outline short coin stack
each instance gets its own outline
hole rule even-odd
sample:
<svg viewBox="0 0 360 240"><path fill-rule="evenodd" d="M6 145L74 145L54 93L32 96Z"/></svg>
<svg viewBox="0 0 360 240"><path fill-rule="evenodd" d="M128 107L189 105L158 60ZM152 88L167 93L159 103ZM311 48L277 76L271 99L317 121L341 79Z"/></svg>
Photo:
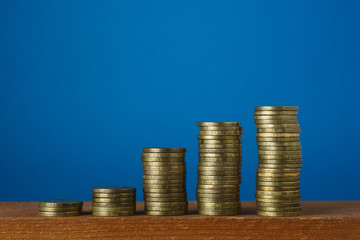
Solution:
<svg viewBox="0 0 360 240"><path fill-rule="evenodd" d="M109 217L120 216L130 216L135 214L136 210L136 189L132 187L122 186L107 186L103 187L94 187L92 191L92 214L96 216L105 216Z"/></svg>
<svg viewBox="0 0 360 240"><path fill-rule="evenodd" d="M302 165L302 160L300 138L300 129L297 118L298 112L298 107L265 107L255 107L255 113L254 117L257 129L257 138L259 163L257 173L257 184L256 199L258 215L267 216L299 216L301 211L300 200L300 172Z"/></svg>
<svg viewBox="0 0 360 240"><path fill-rule="evenodd" d="M41 216L59 216L63 217L68 216L76 216L81 215L83 203L82 201L68 200L48 200L50 201L45 201L39 202L38 211L38 215Z"/></svg>
<svg viewBox="0 0 360 240"><path fill-rule="evenodd" d="M188 205L187 201L186 182L186 169L185 158L186 148L144 148L142 153L143 175L143 186L145 206L145 214L150 215L168 216L175 215L182 215L186 214Z"/></svg>
<svg viewBox="0 0 360 240"><path fill-rule="evenodd" d="M198 181L197 190L198 213L204 215L235 215L239 214L241 208L239 187L241 182L241 164L242 160L241 147L241 141L240 137L243 133L242 128L238 122L198 122L197 124L200 128L200 135L198 135L199 145Z"/></svg>

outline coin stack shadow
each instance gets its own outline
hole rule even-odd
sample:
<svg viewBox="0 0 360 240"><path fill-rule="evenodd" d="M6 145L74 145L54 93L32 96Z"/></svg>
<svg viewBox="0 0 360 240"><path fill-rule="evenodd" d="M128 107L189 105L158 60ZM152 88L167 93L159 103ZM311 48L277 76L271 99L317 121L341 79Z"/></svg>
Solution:
<svg viewBox="0 0 360 240"><path fill-rule="evenodd" d="M240 194L241 172L242 155L241 152L241 141L240 137L243 133L242 128L238 122L198 122L197 124L200 128L200 135L198 135L199 145L198 181L197 190L198 213L204 215L238 215L241 209Z"/></svg>
<svg viewBox="0 0 360 240"><path fill-rule="evenodd" d="M145 214L149 215L168 216L182 215L186 214L188 205L187 201L186 182L186 167L185 158L186 148L144 148L142 153L143 175L143 187L145 207Z"/></svg>
<svg viewBox="0 0 360 240"><path fill-rule="evenodd" d="M258 215L267 216L278 216L282 217L289 216L297 216L301 214L300 195L300 172L302 165L302 160L300 138L300 129L297 118L298 112L298 107L277 107L265 106L263 107L255 107L255 113L254 118L257 129L257 135L258 155L259 163L257 173L257 184L256 197L257 211Z"/></svg>
<svg viewBox="0 0 360 240"><path fill-rule="evenodd" d="M52 217L59 216L63 217L70 216L76 216L81 215L83 203L82 201L68 200L48 200L50 201L45 201L39 202L38 211L38 215L41 216L54 216Z"/></svg>
<svg viewBox="0 0 360 240"><path fill-rule="evenodd" d="M136 188L124 186L106 186L102 187L94 187L92 190L92 214L96 216L112 217L119 216L128 216L135 215L136 209Z"/></svg>

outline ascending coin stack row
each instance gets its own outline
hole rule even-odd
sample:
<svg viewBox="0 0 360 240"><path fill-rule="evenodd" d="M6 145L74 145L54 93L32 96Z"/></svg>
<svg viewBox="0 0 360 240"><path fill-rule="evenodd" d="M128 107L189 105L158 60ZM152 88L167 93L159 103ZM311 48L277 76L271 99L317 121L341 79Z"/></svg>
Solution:
<svg viewBox="0 0 360 240"><path fill-rule="evenodd" d="M150 215L170 216L173 215L182 215L186 214L188 205L187 201L186 182L186 169L185 158L186 148L144 148L142 153L143 175L143 187L145 207L145 214Z"/></svg>
<svg viewBox="0 0 360 240"><path fill-rule="evenodd" d="M257 129L257 139L259 163L257 173L257 181L256 200L258 215L267 216L295 216L300 215L301 210L300 201L300 172L302 165L302 160L300 138L300 130L297 118L298 112L298 107L256 107L254 117Z"/></svg>
<svg viewBox="0 0 360 240"><path fill-rule="evenodd" d="M242 128L238 122L198 122L197 124L200 128L200 135L198 135L199 147L198 179L197 192L198 213L204 215L237 215L241 209L239 188L241 181L241 164L242 160L241 149L241 141L240 137L243 133Z"/></svg>
<svg viewBox="0 0 360 240"><path fill-rule="evenodd" d="M39 202L38 211L38 215L41 216L61 217L72 216L77 216L81 214L82 210L83 203L82 201L68 200L48 200L50 201L45 201Z"/></svg>
<svg viewBox="0 0 360 240"><path fill-rule="evenodd" d="M130 216L135 214L136 208L136 189L132 187L118 186L109 186L105 187L94 187L92 190L92 214L96 216L106 216L110 217L115 216Z"/></svg>

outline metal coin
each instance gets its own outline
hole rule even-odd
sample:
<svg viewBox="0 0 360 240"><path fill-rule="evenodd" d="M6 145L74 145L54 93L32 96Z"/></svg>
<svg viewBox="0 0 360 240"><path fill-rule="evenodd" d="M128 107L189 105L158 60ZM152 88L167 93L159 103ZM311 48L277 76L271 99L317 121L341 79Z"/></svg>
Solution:
<svg viewBox="0 0 360 240"><path fill-rule="evenodd" d="M262 168L258 168L257 173L293 173L300 174L300 169L298 168L282 168L278 169Z"/></svg>
<svg viewBox="0 0 360 240"><path fill-rule="evenodd" d="M100 187L95 187L92 189L93 193L97 192L98 193L110 193L127 193L136 192L136 188L127 186L102 186Z"/></svg>
<svg viewBox="0 0 360 240"><path fill-rule="evenodd" d="M243 134L243 132L241 131L201 131L200 129L200 135L219 135L226 136L230 135L230 136L234 135L235 136L239 136Z"/></svg>
<svg viewBox="0 0 360 240"><path fill-rule="evenodd" d="M167 157L172 158L181 157L185 157L185 153L142 153L142 157L145 158L162 158Z"/></svg>
<svg viewBox="0 0 360 240"><path fill-rule="evenodd" d="M258 202L275 203L296 203L300 201L300 197L298 198L267 198L257 197L256 200L257 204Z"/></svg>
<svg viewBox="0 0 360 240"><path fill-rule="evenodd" d="M143 148L143 152L146 153L184 153L186 152L186 148Z"/></svg>
<svg viewBox="0 0 360 240"><path fill-rule="evenodd" d="M265 146L268 147L296 147L301 146L301 143L299 142L257 142L257 144L260 148L260 146L265 147Z"/></svg>
<svg viewBox="0 0 360 240"><path fill-rule="evenodd" d="M211 162L203 161L199 161L198 166L199 167L235 167L239 168L240 166L239 161L235 162Z"/></svg>
<svg viewBox="0 0 360 240"><path fill-rule="evenodd" d="M257 111L298 111L298 107L296 106L256 106L255 109Z"/></svg>
<svg viewBox="0 0 360 240"><path fill-rule="evenodd" d="M256 183L258 187L259 186L290 186L299 186L300 184L300 182L298 178L297 181L262 181L261 179L257 179Z"/></svg>
<svg viewBox="0 0 360 240"><path fill-rule="evenodd" d="M200 148L198 149L199 153L240 153L240 149L239 148L231 149L230 148L226 149L218 149Z"/></svg>
<svg viewBox="0 0 360 240"><path fill-rule="evenodd" d="M236 185L241 183L240 179L234 180L223 181L211 180L200 180L202 179L198 180L198 184L202 184L207 185L216 184L223 185L221 184L228 185Z"/></svg>
<svg viewBox="0 0 360 240"><path fill-rule="evenodd" d="M186 180L186 176L183 174L179 175L143 175L143 180Z"/></svg>
<svg viewBox="0 0 360 240"><path fill-rule="evenodd" d="M257 176L257 182L260 181L278 182L295 182L300 180L300 177L269 177L261 176Z"/></svg>
<svg viewBox="0 0 360 240"><path fill-rule="evenodd" d="M179 189L184 188L186 187L186 183L178 184L149 184L143 183L143 187L144 189L148 188L157 189Z"/></svg>
<svg viewBox="0 0 360 240"><path fill-rule="evenodd" d="M214 126L240 126L240 123L238 122L197 122L197 126L201 127Z"/></svg>
<svg viewBox="0 0 360 240"><path fill-rule="evenodd" d="M262 172L258 172L257 175L259 177L276 178L298 178L300 177L300 173L287 172L279 173Z"/></svg>
<svg viewBox="0 0 360 240"><path fill-rule="evenodd" d="M119 207L135 207L136 205L136 201L135 198L133 202L128 202L112 203L95 202L92 202L92 206L95 207L109 207L111 208L116 207L114 208Z"/></svg>
<svg viewBox="0 0 360 240"><path fill-rule="evenodd" d="M264 190L257 190L256 193L258 195L266 195L275 196L273 197L278 196L285 196L283 197L290 196L296 196L294 195L299 196L300 194L300 190L290 191L283 191L285 190L280 191Z"/></svg>
<svg viewBox="0 0 360 240"><path fill-rule="evenodd" d="M276 212L260 211L258 209L257 214L261 216L278 217L285 217L298 216L302 214L299 212Z"/></svg>
<svg viewBox="0 0 360 240"><path fill-rule="evenodd" d="M94 197L105 198L135 198L136 196L136 194L134 193L113 193L115 194L101 193L95 192L91 195Z"/></svg>
<svg viewBox="0 0 360 240"><path fill-rule="evenodd" d="M276 128L271 128L267 129L259 128L257 129L257 133L300 133L301 131L299 127L298 129L292 128L282 128L284 129Z"/></svg>
<svg viewBox="0 0 360 240"><path fill-rule="evenodd" d="M291 168L296 169L300 169L298 170L299 172L302 166L302 164L258 164L258 168L274 169Z"/></svg>
<svg viewBox="0 0 360 240"><path fill-rule="evenodd" d="M267 151L301 151L302 149L302 147L301 146L289 147L278 147L262 146L258 146L259 151L260 150Z"/></svg>
<svg viewBox="0 0 360 240"><path fill-rule="evenodd" d="M211 189L201 188L197 188L197 191L196 189L197 194L201 193L216 194L238 194L239 192L239 188L235 188L219 189Z"/></svg>
<svg viewBox="0 0 360 240"><path fill-rule="evenodd" d="M259 142L300 142L300 137L257 137L256 140L257 138L257 142L259 145Z"/></svg>
<svg viewBox="0 0 360 240"><path fill-rule="evenodd" d="M145 206L145 211L158 211L162 212L166 211L164 212L179 211L185 211L183 212L187 211L187 207L182 207L184 206L178 207L157 207Z"/></svg>
<svg viewBox="0 0 360 240"><path fill-rule="evenodd" d="M209 176L235 176L239 175L240 171L239 170L235 171L200 171L199 169L198 174L198 175Z"/></svg>
<svg viewBox="0 0 360 240"><path fill-rule="evenodd" d="M72 207L77 206L79 207L83 205L83 203L82 201L72 200L61 199L58 199L54 200L48 200L39 202L39 207Z"/></svg>
<svg viewBox="0 0 360 240"><path fill-rule="evenodd" d="M164 208L169 207L187 207L188 205L187 201L182 201L178 202L145 202L145 206L150 207L166 207Z"/></svg>
<svg viewBox="0 0 360 240"><path fill-rule="evenodd" d="M77 216L81 215L81 212L79 211L63 212L59 212L43 211L38 211L38 215L40 216L53 217L64 217Z"/></svg>
<svg viewBox="0 0 360 240"><path fill-rule="evenodd" d="M238 138L239 139L228 140L224 139L224 140L219 139L217 140L198 140L198 143L201 144L237 144L241 145L242 141Z"/></svg>
<svg viewBox="0 0 360 240"><path fill-rule="evenodd" d="M275 159L269 160L263 159L259 159L259 164L276 164L280 165L291 164L302 164L302 162L303 162L301 158L299 159Z"/></svg>
<svg viewBox="0 0 360 240"><path fill-rule="evenodd" d="M282 129L286 128L295 129L299 129L300 127L300 125L298 124L256 124L256 128L259 129Z"/></svg>
<svg viewBox="0 0 360 240"><path fill-rule="evenodd" d="M153 197L147 197L145 194L144 197L144 201L149 202L172 202L187 201L187 198L185 197L173 197L175 198L167 197L163 197L159 198Z"/></svg>
<svg viewBox="0 0 360 240"><path fill-rule="evenodd" d="M260 211L273 212L299 212L301 211L301 207L279 207L281 208L277 207L265 207L259 206L256 208Z"/></svg>
<svg viewBox="0 0 360 240"><path fill-rule="evenodd" d="M238 126L200 126L200 131L242 131L242 127Z"/></svg>
<svg viewBox="0 0 360 240"><path fill-rule="evenodd" d="M184 211L154 211L146 210L145 213L146 215L159 216L174 216L185 215L187 213L184 209Z"/></svg>
<svg viewBox="0 0 360 240"><path fill-rule="evenodd" d="M177 180L151 180L143 179L143 184L149 185L152 184L158 185L167 184L165 185L172 184L186 184L186 180L185 179Z"/></svg>
<svg viewBox="0 0 360 240"><path fill-rule="evenodd" d="M161 162L168 163L180 162L183 163L185 162L185 157L141 157L142 162L145 163Z"/></svg>
<svg viewBox="0 0 360 240"><path fill-rule="evenodd" d="M256 188L256 190L267 191L291 191L300 190L300 186L266 186L258 185Z"/></svg>
<svg viewBox="0 0 360 240"><path fill-rule="evenodd" d="M217 167L209 166L198 166L197 170L198 169L200 171L239 171L239 165L235 166L221 166L219 167L215 166Z"/></svg>
<svg viewBox="0 0 360 240"><path fill-rule="evenodd" d="M171 167L184 166L182 167L186 166L186 163L184 161L178 162L157 162L153 161L155 162L143 162L142 165L146 167Z"/></svg>
<svg viewBox="0 0 360 240"><path fill-rule="evenodd" d="M172 189L157 188L153 189L155 188L144 188L143 190L144 194L147 193L178 193L185 192L186 190L185 186L184 188L176 189L170 188Z"/></svg>
<svg viewBox="0 0 360 240"><path fill-rule="evenodd" d="M262 154L258 154L259 161L260 160L302 160L302 155L298 155L288 154L289 155L284 154L278 155Z"/></svg>
<svg viewBox="0 0 360 240"><path fill-rule="evenodd" d="M240 140L240 136L238 135L199 135L197 136L198 140Z"/></svg>
<svg viewBox="0 0 360 240"><path fill-rule="evenodd" d="M198 191L200 189L219 189L224 190L228 188L235 189L239 189L239 185L238 184L230 185L218 185L214 184L210 185L198 184L197 187Z"/></svg>
<svg viewBox="0 0 360 240"><path fill-rule="evenodd" d="M297 119L291 118L293 119L255 119L255 124L259 125L262 124L298 124L298 119L296 118Z"/></svg>
<svg viewBox="0 0 360 240"><path fill-rule="evenodd" d="M259 207L270 207L281 208L286 207L284 208L289 207L299 207L301 206L300 202L290 203L279 203L263 202L256 202L256 205Z"/></svg>
<svg viewBox="0 0 360 240"><path fill-rule="evenodd" d="M82 211L82 206L63 207L51 207L39 206L38 209L38 211L51 212L71 212Z"/></svg>
<svg viewBox="0 0 360 240"><path fill-rule="evenodd" d="M258 133L260 132L256 133L256 136L259 137L263 137L280 138L287 137L291 138L296 137L300 137L300 133Z"/></svg>
<svg viewBox="0 0 360 240"><path fill-rule="evenodd" d="M92 200L93 202L97 202L102 203L100 202L106 203L123 202L133 202L134 200L134 198L103 198L93 197Z"/></svg>
<svg viewBox="0 0 360 240"><path fill-rule="evenodd" d="M237 150L242 146L239 144L199 144L199 148L202 149L224 149L222 148L231 149L237 149Z"/></svg>
<svg viewBox="0 0 360 240"><path fill-rule="evenodd" d="M181 193L145 193L146 197L159 198L185 198L187 197L187 193L185 192Z"/></svg>
<svg viewBox="0 0 360 240"><path fill-rule="evenodd" d="M119 212L94 212L93 210L92 215L96 216L109 217L126 216L130 216L135 215L135 212L123 212L125 213Z"/></svg>

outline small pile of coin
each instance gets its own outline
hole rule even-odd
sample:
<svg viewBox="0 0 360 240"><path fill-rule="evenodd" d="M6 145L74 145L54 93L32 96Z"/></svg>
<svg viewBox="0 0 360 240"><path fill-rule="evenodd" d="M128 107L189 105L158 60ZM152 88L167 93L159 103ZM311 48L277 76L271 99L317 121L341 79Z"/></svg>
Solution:
<svg viewBox="0 0 360 240"><path fill-rule="evenodd" d="M185 158L186 148L144 148L142 153L143 175L143 187L145 207L145 214L150 215L166 216L177 215L182 215L186 214L188 205L187 201L186 182L186 169Z"/></svg>
<svg viewBox="0 0 360 240"><path fill-rule="evenodd" d="M300 139L300 129L297 118L298 112L298 107L277 107L266 106L262 107L255 107L255 113L254 117L257 129L257 139L259 163L257 173L257 182L256 199L258 215L267 216L297 216L301 214L300 195L300 172L302 165L302 159Z"/></svg>
<svg viewBox="0 0 360 240"><path fill-rule="evenodd" d="M106 186L102 187L94 187L92 190L92 214L96 216L106 216L110 217L117 216L128 216L135 215L136 209L136 189L132 187L122 186Z"/></svg>
<svg viewBox="0 0 360 240"><path fill-rule="evenodd" d="M38 211L38 215L41 216L59 216L63 217L68 216L76 216L81 215L83 203L82 201L68 200L47 200L49 201L45 201L39 202Z"/></svg>
<svg viewBox="0 0 360 240"><path fill-rule="evenodd" d="M198 122L197 124L200 128L200 135L198 135L199 145L198 181L197 190L198 213L204 215L235 215L239 214L241 208L239 188L241 181L241 164L242 160L241 147L241 141L240 137L243 133L242 128L238 122Z"/></svg>

